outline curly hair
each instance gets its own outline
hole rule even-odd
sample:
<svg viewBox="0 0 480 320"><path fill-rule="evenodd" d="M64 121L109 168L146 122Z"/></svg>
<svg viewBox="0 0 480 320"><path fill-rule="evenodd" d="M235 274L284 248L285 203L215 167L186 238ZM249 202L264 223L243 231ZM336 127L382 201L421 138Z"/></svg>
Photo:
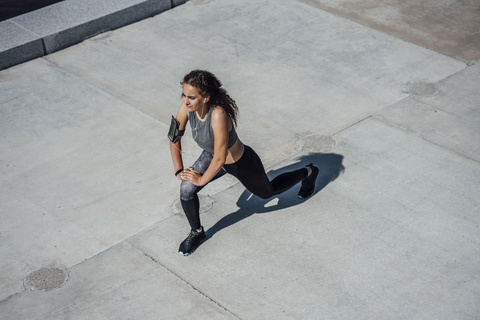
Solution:
<svg viewBox="0 0 480 320"><path fill-rule="evenodd" d="M235 101L229 96L227 92L222 86L222 84L216 76L210 72L205 70L194 70L184 76L181 85L188 84L198 89L200 94L204 96L210 95L210 101L213 106L220 106L225 110L235 126L237 126L238 108Z"/></svg>

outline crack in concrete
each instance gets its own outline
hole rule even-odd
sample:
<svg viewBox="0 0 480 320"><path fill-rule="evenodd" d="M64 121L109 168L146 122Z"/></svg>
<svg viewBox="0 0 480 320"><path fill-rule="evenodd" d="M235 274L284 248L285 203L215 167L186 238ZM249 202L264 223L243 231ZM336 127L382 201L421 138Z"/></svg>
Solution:
<svg viewBox="0 0 480 320"><path fill-rule="evenodd" d="M134 248L140 252L145 256L151 259L152 261L160 266L176 277L183 282L193 289L196 292L207 299L220 308L224 310L233 316L237 319L241 320L242 319L230 310L218 302L216 301L205 293L183 278L173 270L169 268L153 257L147 253L143 251L127 240L125 241L128 243Z"/></svg>

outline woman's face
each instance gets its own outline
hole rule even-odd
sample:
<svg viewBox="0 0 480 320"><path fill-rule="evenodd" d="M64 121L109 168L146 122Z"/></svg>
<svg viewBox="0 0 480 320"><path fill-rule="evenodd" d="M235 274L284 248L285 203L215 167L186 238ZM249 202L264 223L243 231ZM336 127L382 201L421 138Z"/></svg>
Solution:
<svg viewBox="0 0 480 320"><path fill-rule="evenodd" d="M183 94L182 92L183 101L186 106L188 111L191 112L198 111L202 111L203 106L207 104L208 100L208 97L205 97L200 94L198 89L195 87L187 83L186 82L183 86Z"/></svg>

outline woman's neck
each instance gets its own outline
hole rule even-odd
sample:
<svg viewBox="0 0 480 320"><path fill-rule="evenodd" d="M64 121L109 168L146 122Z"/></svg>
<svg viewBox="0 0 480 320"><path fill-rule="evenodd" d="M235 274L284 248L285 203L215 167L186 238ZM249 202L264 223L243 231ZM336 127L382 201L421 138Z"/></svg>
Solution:
<svg viewBox="0 0 480 320"><path fill-rule="evenodd" d="M207 104L205 104L202 108L196 111L197 115L197 116L200 120L204 120L204 119L208 113L210 109L210 106Z"/></svg>

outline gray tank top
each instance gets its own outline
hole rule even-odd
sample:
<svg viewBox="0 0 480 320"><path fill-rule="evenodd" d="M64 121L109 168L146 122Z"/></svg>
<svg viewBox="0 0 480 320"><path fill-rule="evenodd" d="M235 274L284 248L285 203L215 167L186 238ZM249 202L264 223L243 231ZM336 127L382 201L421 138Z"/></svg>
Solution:
<svg viewBox="0 0 480 320"><path fill-rule="evenodd" d="M214 108L212 107L209 111L206 120L202 122L198 118L195 112L189 112L188 117L192 131L192 135L194 139L201 148L213 154L214 152L214 134L213 129L211 125L211 118L212 112ZM235 128L232 123L232 128L229 133L228 140L228 149L234 145L238 138Z"/></svg>

